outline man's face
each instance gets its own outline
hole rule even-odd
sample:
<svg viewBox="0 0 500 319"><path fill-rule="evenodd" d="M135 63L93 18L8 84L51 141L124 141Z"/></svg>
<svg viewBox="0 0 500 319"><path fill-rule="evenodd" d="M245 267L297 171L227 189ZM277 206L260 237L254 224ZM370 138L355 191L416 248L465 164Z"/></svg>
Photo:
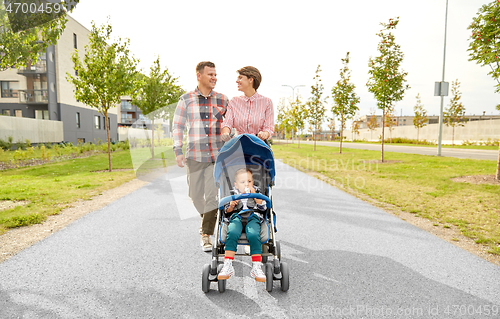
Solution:
<svg viewBox="0 0 500 319"><path fill-rule="evenodd" d="M216 69L211 67L205 66L203 71L201 73L197 73L198 82L201 87L212 90L215 86L217 81L217 78Z"/></svg>
<svg viewBox="0 0 500 319"><path fill-rule="evenodd" d="M238 189L240 193L246 193L244 188L249 188L253 186L253 182L254 183L252 174L249 172L244 172L237 175L234 183L236 188Z"/></svg>

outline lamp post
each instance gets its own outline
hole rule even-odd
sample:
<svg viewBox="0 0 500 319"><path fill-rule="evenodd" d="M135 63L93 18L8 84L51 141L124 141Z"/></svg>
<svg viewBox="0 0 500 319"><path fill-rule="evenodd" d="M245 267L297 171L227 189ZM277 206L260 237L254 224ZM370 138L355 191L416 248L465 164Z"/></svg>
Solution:
<svg viewBox="0 0 500 319"><path fill-rule="evenodd" d="M295 88L300 87L305 87L305 85L298 85L294 86L288 85L283 85L281 86L286 86L291 88L292 90L292 103L295 102L294 94L295 90ZM286 123L285 125L285 137L286 135Z"/></svg>
<svg viewBox="0 0 500 319"><path fill-rule="evenodd" d="M443 113L443 108L444 96L448 94L448 86L446 82L446 85L444 81L445 73L445 68L446 46L447 21L448 5L448 0L446 0L445 23L444 45L443 62L442 80L439 86L439 90L436 87L435 91L439 91L434 94L439 93L441 98L440 109L439 124L438 145L437 156L441 156L442 140Z"/></svg>

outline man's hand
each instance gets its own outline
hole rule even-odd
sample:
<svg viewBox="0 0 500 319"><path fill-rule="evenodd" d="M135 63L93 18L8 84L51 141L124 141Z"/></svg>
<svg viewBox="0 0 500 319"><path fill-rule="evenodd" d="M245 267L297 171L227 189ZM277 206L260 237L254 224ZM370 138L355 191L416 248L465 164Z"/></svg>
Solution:
<svg viewBox="0 0 500 319"><path fill-rule="evenodd" d="M270 136L269 132L265 131L261 131L257 134L257 138L258 137L263 140L265 140L269 138Z"/></svg>
<svg viewBox="0 0 500 319"><path fill-rule="evenodd" d="M226 142L230 140L231 138L229 134L227 133L222 133L221 137L224 142Z"/></svg>
<svg viewBox="0 0 500 319"><path fill-rule="evenodd" d="M180 167L184 167L185 165L186 160L185 159L184 155L181 154L181 155L176 156L176 161L178 166Z"/></svg>
<svg viewBox="0 0 500 319"><path fill-rule="evenodd" d="M231 129L228 127L224 127L223 129L222 127L221 136L222 140L225 142L229 141L231 139L230 135Z"/></svg>

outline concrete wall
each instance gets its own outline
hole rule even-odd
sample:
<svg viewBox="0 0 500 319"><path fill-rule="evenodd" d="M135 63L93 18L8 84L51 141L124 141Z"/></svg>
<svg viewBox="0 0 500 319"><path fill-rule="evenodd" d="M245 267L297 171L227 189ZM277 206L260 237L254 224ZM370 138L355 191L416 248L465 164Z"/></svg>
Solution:
<svg viewBox="0 0 500 319"><path fill-rule="evenodd" d="M26 118L16 117L0 116L0 139L7 140L9 136L13 136L13 142L15 143L19 141L25 142L26 139L29 139L31 143L55 143L63 141L63 123L59 121L41 120Z"/></svg>
<svg viewBox="0 0 500 319"><path fill-rule="evenodd" d="M456 144L461 144L463 140L476 141L491 139L500 139L500 120L485 120L483 121L477 121L467 122L464 127L455 127L454 139ZM368 141L378 141L382 133L381 127L371 131L368 129L360 129L358 134L353 134L351 130L344 131L344 135L347 140L357 139L361 140L364 139ZM393 127L391 134L388 128L385 128L385 136L388 140L392 133L392 138L398 137L412 139L417 139L417 129L412 125L405 126ZM418 140L438 141L439 124L430 124L420 129ZM443 124L442 134L442 144L451 144L452 140L453 128Z"/></svg>

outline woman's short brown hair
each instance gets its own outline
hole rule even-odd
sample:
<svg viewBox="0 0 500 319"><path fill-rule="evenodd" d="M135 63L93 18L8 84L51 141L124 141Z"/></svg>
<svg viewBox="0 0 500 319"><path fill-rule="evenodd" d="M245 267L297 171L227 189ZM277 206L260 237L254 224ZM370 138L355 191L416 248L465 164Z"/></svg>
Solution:
<svg viewBox="0 0 500 319"><path fill-rule="evenodd" d="M243 75L248 78L252 78L253 80L253 87L256 91L257 90L262 80L261 74L257 68L250 66L246 66L236 71L241 75Z"/></svg>

